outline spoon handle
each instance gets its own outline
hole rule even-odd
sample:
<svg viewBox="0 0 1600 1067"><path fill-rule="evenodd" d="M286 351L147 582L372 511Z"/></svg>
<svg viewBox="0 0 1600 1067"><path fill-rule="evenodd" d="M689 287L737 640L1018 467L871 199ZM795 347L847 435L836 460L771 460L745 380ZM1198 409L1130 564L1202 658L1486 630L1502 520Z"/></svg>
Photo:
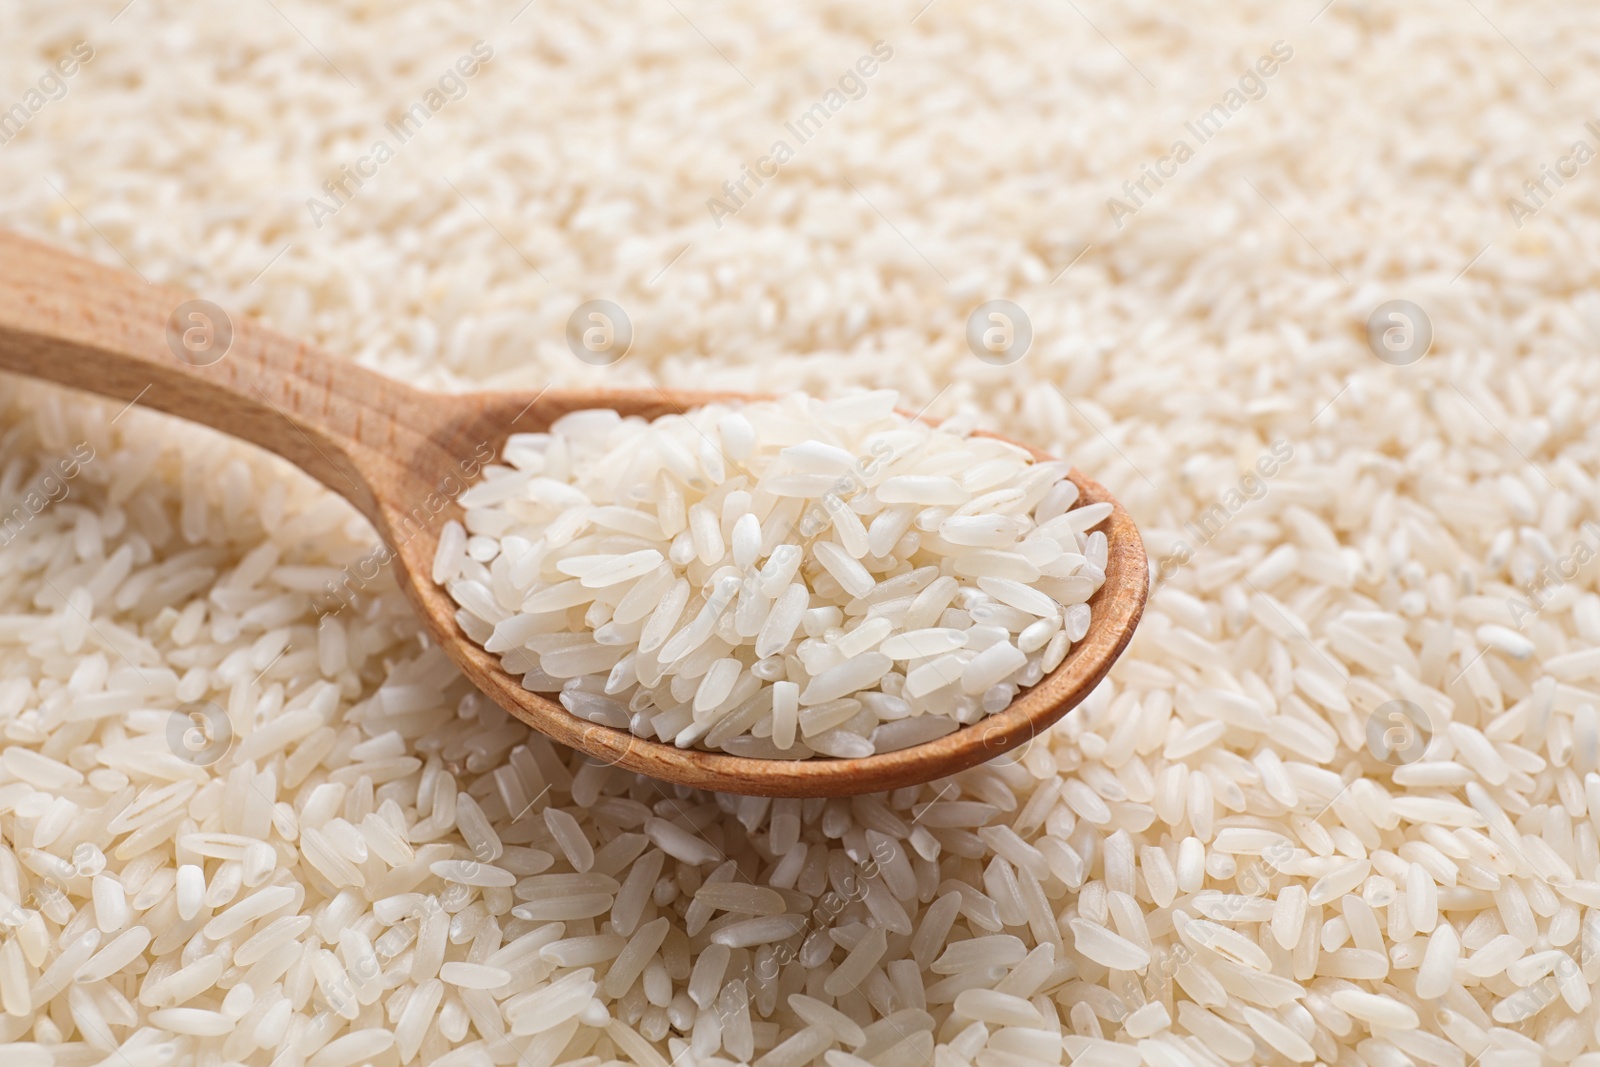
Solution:
<svg viewBox="0 0 1600 1067"><path fill-rule="evenodd" d="M397 450L396 432L424 400L415 390L278 334L221 307L11 233L0 231L0 369L160 410L211 427L283 456L373 517L378 509L364 472Z"/></svg>

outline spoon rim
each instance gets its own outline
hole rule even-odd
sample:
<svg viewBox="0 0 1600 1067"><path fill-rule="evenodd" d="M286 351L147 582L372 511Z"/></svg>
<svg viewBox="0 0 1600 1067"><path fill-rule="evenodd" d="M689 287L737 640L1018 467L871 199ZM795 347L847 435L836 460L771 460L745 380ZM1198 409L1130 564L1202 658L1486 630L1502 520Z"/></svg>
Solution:
<svg viewBox="0 0 1600 1067"><path fill-rule="evenodd" d="M1034 740L1085 699L1126 649L1142 616L1148 593L1148 562L1142 539L1129 513L1106 488L1073 467L1066 476L1080 489L1075 507L1110 502L1113 512L1093 528L1107 534L1108 552L1105 582L1088 601L1091 611L1090 632L1072 646L1061 663L1003 709L939 738L894 751L853 758L818 756L801 759L766 759L683 747L583 720L547 694L524 689L519 679L503 670L497 655L485 651L462 630L455 616L456 606L443 587L432 582L431 556L401 570L403 586L442 648L475 686L511 715L555 741L584 753L593 762L696 788L743 795L802 798L860 795L929 782L998 759L1016 763ZM708 403L770 399L759 394L657 390L582 389L583 404L573 408L562 402L579 391L548 390L540 397L567 410L607 408L629 414L666 405L682 412ZM1036 462L1054 459L1046 452L991 431L973 430L974 435L1003 441L1027 451Z"/></svg>

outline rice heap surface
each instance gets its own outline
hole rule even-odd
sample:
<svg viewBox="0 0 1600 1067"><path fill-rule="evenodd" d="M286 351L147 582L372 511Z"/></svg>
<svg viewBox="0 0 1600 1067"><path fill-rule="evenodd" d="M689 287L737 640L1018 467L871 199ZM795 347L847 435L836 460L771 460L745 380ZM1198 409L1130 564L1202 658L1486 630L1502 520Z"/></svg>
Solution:
<svg viewBox="0 0 1600 1067"><path fill-rule="evenodd" d="M755 1060L769 1067L965 1067L1327 1063L1508 1067L1599 1062L1600 734L1600 382L1594 110L1600 9L1589 3L1072 3L534 3L25 4L0 0L0 222L210 298L415 383L450 388L660 385L767 392L897 388L932 417L957 413L1071 460L1128 505L1151 550L1157 584L1140 633L1099 692L1018 758L916 789L854 800L772 802L690 793L568 758L472 694L421 632L352 510L271 459L151 413L6 380L0 390L0 1033L8 1064L698 1064ZM569 319L596 298L627 315L629 348L566 344ZM977 307L1010 300L1009 331Z"/></svg>
<svg viewBox="0 0 1600 1067"><path fill-rule="evenodd" d="M1038 683L1090 629L1092 595L1104 584L1108 537L1092 529L1111 515L1110 503L1084 504L1063 460L1039 462L1018 445L897 414L898 393L883 389L822 402L799 393L777 401L710 405L652 421L599 409L563 415L547 433L513 435L485 480L460 494L466 523L446 522L431 573L456 600L461 627L534 692L554 692L574 716L646 738L761 758L860 757L932 741L1006 707L1023 687Z"/></svg>

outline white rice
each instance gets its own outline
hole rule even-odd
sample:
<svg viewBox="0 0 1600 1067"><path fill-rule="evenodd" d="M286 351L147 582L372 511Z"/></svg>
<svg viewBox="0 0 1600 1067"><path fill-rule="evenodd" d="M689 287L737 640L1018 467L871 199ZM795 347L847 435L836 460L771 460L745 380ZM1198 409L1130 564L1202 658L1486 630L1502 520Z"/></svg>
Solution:
<svg viewBox="0 0 1600 1067"><path fill-rule="evenodd" d="M693 794L571 760L473 696L421 632L388 572L372 575L373 535L343 503L251 450L149 414L9 381L0 387L0 518L70 455L81 468L0 542L0 1044L10 1066L304 1063L686 1067L802 1057L834 1067L1361 1063L1592 1065L1600 920L1595 425L1600 419L1589 233L1600 210L1590 175L1551 181L1600 91L1580 46L1600 30L1593 7L1413 2L1402 15L1349 2L1150 12L1111 4L781 8L539 3L526 9L420 4L173 9L143 0L125 9L13 4L0 39L0 68L19 71L1 115L79 38L98 56L0 149L6 224L206 297L424 386L464 389L674 385L773 393L888 389L1070 458L1130 506L1152 552L1158 585L1141 632L1100 692L1027 751L949 781L871 799L779 803ZM1054 635L957 598L971 575L952 572L877 612L903 632L954 629L979 636L924 657L982 651L996 626L1042 664L1082 632L1073 604ZM482 36L496 57L320 229L303 205ZM719 228L704 206L881 37L895 55ZM622 303L638 329L627 359L602 369L572 359L562 329L591 292ZM1360 336L1375 306L1403 295L1433 317L1434 351L1406 368L1378 362ZM1014 299L1033 320L1032 350L1004 368L974 358L965 320L990 295ZM211 763L173 752L166 729L191 701L216 705L233 740ZM1019 582L999 523L949 523L957 557ZM809 612L809 597L768 634L778 647L861 627L856 615ZM632 938L663 918L669 929L620 998L601 988ZM773 430L731 413L712 429L727 475ZM1083 929L1103 929L1149 955L1144 971L1111 969L1078 948ZM1222 96L1280 38L1295 55L1234 111ZM891 504L884 524L863 523L869 556L918 533L915 504ZM240 902L282 888L293 898L216 940L205 929ZM715 940L741 922L802 923L787 939L731 948ZM916 722L903 695L862 694L883 732ZM1145 176L1181 136L1197 157L1160 186ZM1137 214L1094 227L1109 198L1143 178ZM458 558L491 568L495 536L461 529ZM884 950L852 988L824 987L861 948ZM800 688L773 684L773 734L791 710L799 746ZM1408 747L1391 701L1414 704L1432 737ZM632 507L593 515L618 543L639 536ZM1198 146L1184 126L1217 104L1229 128ZM838 455L814 449L800 487L837 480ZM1534 217L1500 215L1531 179L1545 183ZM1375 756L1368 725L1400 730L1400 761ZM750 528L717 529L735 567L752 552ZM907 652L864 630L842 657ZM708 455L693 441L666 459L691 474ZM627 605L644 628L670 587ZM657 645L691 623L689 588ZM891 488L917 499L950 489L936 480ZM604 718L603 692L568 697ZM1072 514L1062 493L1034 515Z"/></svg>
<svg viewBox="0 0 1600 1067"><path fill-rule="evenodd" d="M1086 600L1104 581L1105 537L1090 530L1110 515L1109 505L1070 506L1077 494L1061 462L1038 463L1014 446L898 415L899 395L883 391L826 402L799 395L737 407L715 404L653 422L600 410L567 414L544 433L513 434L500 465L462 495L465 526L449 525L432 565L465 615L462 625L533 691L559 688L561 704L581 718L660 741L774 758L871 755L928 741L1001 709L1061 660L1092 622ZM923 626L916 599L939 583L940 627ZM721 430L734 417L752 428L724 441Z"/></svg>

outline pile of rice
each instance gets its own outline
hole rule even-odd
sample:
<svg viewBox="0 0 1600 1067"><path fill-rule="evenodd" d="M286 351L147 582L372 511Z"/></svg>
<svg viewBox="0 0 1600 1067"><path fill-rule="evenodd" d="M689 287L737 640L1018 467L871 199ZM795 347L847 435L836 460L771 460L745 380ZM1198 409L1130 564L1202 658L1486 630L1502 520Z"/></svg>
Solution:
<svg viewBox="0 0 1600 1067"><path fill-rule="evenodd" d="M777 401L709 405L650 421L603 408L569 413L544 432L512 434L499 464L458 498L466 516L444 524L430 575L456 600L459 625L529 691L552 693L578 718L650 739L755 758L863 757L929 742L1006 708L1022 688L1039 683L1090 630L1090 598L1104 584L1109 542L1099 526L1114 510L1108 501L1078 505L1079 491L1063 460L1039 461L1016 444L901 414L894 389L821 400L796 393Z"/></svg>
<svg viewBox="0 0 1600 1067"><path fill-rule="evenodd" d="M849 386L891 389L1066 457L1119 495L1143 527L1158 579L1139 637L1097 694L1015 760L885 796L794 803L695 794L568 758L474 695L427 642L387 573L325 620L323 588L369 557L374 536L344 503L250 450L148 413L7 380L0 395L0 661L0 1034L8 1064L705 1064L850 1067L1355 1063L1493 1067L1600 1062L1592 988L1600 973L1600 599L1594 591L1600 540L1600 307L1593 264L1600 186L1571 160L1600 92L1592 4L1526 10L1505 3L1120 5L823 4L803 11L743 4L266 4L211 10L140 0L130 6L6 5L0 110L25 101L27 127L0 147L0 222L165 280L417 383L449 388L650 383L839 395ZM569 315L598 294L627 309L634 347L610 367L576 360L563 341ZM1032 348L1019 361L983 360L966 343L972 308L1003 297L1031 317ZM1375 308L1411 299L1432 319L1432 351L1380 359L1367 340ZM795 153L715 222L705 204L782 137ZM79 39L94 50L57 96L26 96ZM830 109L828 95L880 39L893 56ZM352 195L317 227L305 203L337 178ZM397 152L359 187L342 177L382 138ZM1258 92L1234 93L1260 57L1291 50ZM417 102L430 116L404 145L384 126ZM493 58L435 92L480 38ZM802 142L785 127L820 103L828 117Z"/></svg>

